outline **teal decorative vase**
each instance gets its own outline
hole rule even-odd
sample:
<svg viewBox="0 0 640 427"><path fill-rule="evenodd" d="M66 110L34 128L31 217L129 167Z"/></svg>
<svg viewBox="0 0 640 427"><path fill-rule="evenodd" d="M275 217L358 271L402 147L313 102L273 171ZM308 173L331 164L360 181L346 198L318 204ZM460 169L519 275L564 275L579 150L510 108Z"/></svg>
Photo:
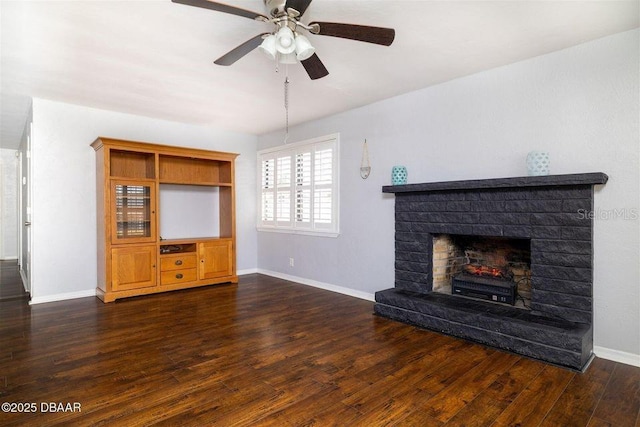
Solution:
<svg viewBox="0 0 640 427"><path fill-rule="evenodd" d="M532 151L528 153L526 161L529 176L542 176L549 175L550 171L550 157L548 152Z"/></svg>
<svg viewBox="0 0 640 427"><path fill-rule="evenodd" d="M404 166L393 166L392 168L392 172L391 177L392 185L403 185L407 183L408 174L407 172L407 168Z"/></svg>

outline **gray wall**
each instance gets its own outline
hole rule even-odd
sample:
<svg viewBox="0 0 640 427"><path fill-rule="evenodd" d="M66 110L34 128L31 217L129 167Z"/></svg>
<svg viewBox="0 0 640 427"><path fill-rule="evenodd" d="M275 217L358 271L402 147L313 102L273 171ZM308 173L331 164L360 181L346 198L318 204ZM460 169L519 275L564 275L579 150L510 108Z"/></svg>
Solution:
<svg viewBox="0 0 640 427"><path fill-rule="evenodd" d="M38 99L33 100L32 190L33 211L32 222L32 302L39 302L85 296L94 294L96 283L96 206L95 153L89 144L100 136L239 153L236 163L237 204L237 270L256 270L256 234L255 225L256 139L255 135L227 132L208 127L184 124Z"/></svg>
<svg viewBox="0 0 640 427"><path fill-rule="evenodd" d="M519 176L526 175L525 156L530 150L545 150L551 153L551 174L603 171L611 177L607 184L596 188L594 242L594 317L596 354L640 365L640 262L639 258L640 229L638 217L640 185L639 164L639 30L633 30L514 64L452 81L291 128L289 141L294 142L336 132L341 133L341 235L335 239L258 232L258 269L353 290L368 296L394 285L394 197L381 194L381 186L390 184L390 169L395 164L407 165L410 183ZM359 177L361 149L365 137L369 143L372 172L367 181ZM259 136L258 150L282 144L282 132ZM295 255L295 267L289 267L288 259ZM628 218L616 217L614 212L625 212Z"/></svg>

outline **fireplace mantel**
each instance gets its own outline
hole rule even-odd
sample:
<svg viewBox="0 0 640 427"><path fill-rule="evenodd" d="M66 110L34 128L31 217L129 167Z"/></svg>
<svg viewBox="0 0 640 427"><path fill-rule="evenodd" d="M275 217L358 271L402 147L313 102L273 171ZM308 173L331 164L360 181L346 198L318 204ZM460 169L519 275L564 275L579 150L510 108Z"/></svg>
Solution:
<svg viewBox="0 0 640 427"><path fill-rule="evenodd" d="M593 354L593 217L585 214L594 210L594 186L607 183L606 173L589 173L424 183L382 187L382 192L395 194L395 287L376 293L375 314L514 352L577 370L584 370ZM531 300L528 310L433 291L433 241L441 234L452 235L525 239L531 243Z"/></svg>
<svg viewBox="0 0 640 427"><path fill-rule="evenodd" d="M400 193L423 192L468 190L491 189L501 189L535 187L564 186L589 185L605 184L608 180L608 176L601 172L596 172L592 173L570 174L541 176L531 176L473 180L451 181L411 184L392 186L383 186L382 193Z"/></svg>

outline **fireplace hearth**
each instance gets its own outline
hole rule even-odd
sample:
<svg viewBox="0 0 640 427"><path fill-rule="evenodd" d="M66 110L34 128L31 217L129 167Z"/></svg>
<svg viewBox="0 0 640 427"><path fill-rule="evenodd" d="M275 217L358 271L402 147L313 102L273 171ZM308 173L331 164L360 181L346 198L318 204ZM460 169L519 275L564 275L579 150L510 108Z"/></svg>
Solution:
<svg viewBox="0 0 640 427"><path fill-rule="evenodd" d="M593 220L579 213L593 210L593 185L606 184L607 176L602 173L578 174L430 183L383 187L383 192L395 194L396 257L395 264L395 287L376 293L375 314L485 344L577 370L584 370L592 355L592 236Z"/></svg>

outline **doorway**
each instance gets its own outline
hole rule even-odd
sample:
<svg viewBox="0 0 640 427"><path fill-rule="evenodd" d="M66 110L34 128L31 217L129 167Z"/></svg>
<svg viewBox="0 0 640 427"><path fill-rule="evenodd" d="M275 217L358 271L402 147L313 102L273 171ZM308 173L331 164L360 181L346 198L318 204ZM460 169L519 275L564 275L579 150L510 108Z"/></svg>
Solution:
<svg viewBox="0 0 640 427"><path fill-rule="evenodd" d="M19 190L20 184L19 161L19 152L13 149L2 148L0 152L0 244L0 301L11 299L25 299L29 296L25 290L21 279L19 263L20 256L19 245L20 238L19 211L20 201Z"/></svg>

